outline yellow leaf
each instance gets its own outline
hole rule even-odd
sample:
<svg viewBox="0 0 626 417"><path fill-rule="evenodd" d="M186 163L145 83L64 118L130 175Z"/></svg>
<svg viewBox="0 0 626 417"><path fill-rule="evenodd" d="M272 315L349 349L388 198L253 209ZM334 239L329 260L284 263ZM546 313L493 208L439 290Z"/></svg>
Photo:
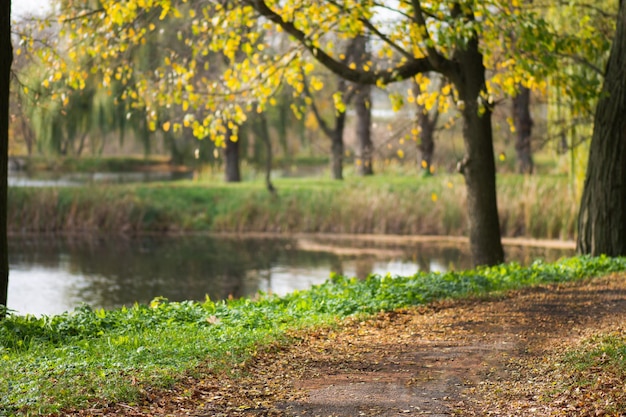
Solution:
<svg viewBox="0 0 626 417"><path fill-rule="evenodd" d="M405 158L404 157L404 151L401 149L400 148L397 152L398 157L401 159Z"/></svg>
<svg viewBox="0 0 626 417"><path fill-rule="evenodd" d="M438 200L438 197L436 193L432 193L431 196L432 201L435 202Z"/></svg>
<svg viewBox="0 0 626 417"><path fill-rule="evenodd" d="M163 123L162 127L165 132L168 132L170 129L171 124L170 123L168 120L167 122Z"/></svg>

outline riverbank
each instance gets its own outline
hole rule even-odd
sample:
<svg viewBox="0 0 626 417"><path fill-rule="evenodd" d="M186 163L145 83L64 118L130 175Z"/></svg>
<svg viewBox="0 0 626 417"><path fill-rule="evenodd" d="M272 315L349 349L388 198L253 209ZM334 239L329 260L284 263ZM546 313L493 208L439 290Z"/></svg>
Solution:
<svg viewBox="0 0 626 417"><path fill-rule="evenodd" d="M512 264L459 272L437 273L419 273L411 277L371 277L365 280L350 279L337 276L324 284L283 297L261 296L254 300L248 299L198 303L191 302L173 303L158 299L149 304L109 311L81 308L71 314L42 318L13 316L0 323L0 356L3 366L0 381L0 410L11 415L45 415L49 413L88 415L152 415L160 408L182 414L190 403L206 414L246 415L246 411L270 413L271 399L287 400L289 396L275 397L272 368L257 368L262 358L268 358L272 366L297 366L316 363L316 356L307 357L307 353L323 354L331 364L356 364L362 352L355 339L344 339L340 330L354 322L359 340L367 340L399 314L409 314L418 319L431 308L437 311L452 300L469 299L476 301L505 297L524 288L576 281L626 270L626 259L578 257L549 264L538 262L528 267ZM459 314L445 327L424 327L441 341L460 336L462 328L471 324L474 316ZM417 349L411 337L421 337L419 328L405 324L400 327L417 331L410 337L401 337L391 348ZM266 382L263 390L245 384L252 376ZM594 310L588 302L570 304L586 314ZM570 287L539 287L537 294L557 292ZM280 373L283 394L297 394L285 390L287 373ZM376 367L384 365L367 360L376 379ZM233 377L230 388L211 382L221 380L228 382ZM381 325L369 319L382 311ZM314 350L300 349L302 345L314 341ZM240 397L228 397L229 392L240 389ZM495 309L500 318L508 320L512 317ZM335 375L348 368L333 365ZM344 346L340 357L330 349ZM559 298L544 304L553 309ZM300 352L305 356L289 356L289 352ZM569 338L568 329L563 327L561 334ZM399 362L403 368L417 365ZM419 383L417 376L408 385ZM506 300L505 306L515 305ZM537 322L529 321L534 329Z"/></svg>
<svg viewBox="0 0 626 417"><path fill-rule="evenodd" d="M343 181L316 178L278 179L273 182L279 192L276 196L267 192L263 183L256 181L234 184L198 182L193 180L144 184L49 188L10 187L8 198L8 225L10 233L121 233L125 234L203 232L249 233L253 232L351 234L464 236L466 228L465 187L461 176L441 174L433 177L419 178L412 176L385 175L363 178L350 178ZM574 238L578 205L569 189L566 176L520 176L511 174L498 176L499 211L503 237L570 240Z"/></svg>

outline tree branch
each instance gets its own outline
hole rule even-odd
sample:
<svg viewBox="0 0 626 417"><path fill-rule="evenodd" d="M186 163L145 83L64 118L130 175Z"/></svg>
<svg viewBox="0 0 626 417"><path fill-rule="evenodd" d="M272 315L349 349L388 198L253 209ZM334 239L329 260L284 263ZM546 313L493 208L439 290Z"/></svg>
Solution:
<svg viewBox="0 0 626 417"><path fill-rule="evenodd" d="M377 29L367 18L361 17L359 20L373 33L380 39L391 47L397 51L403 56L409 59L414 59L415 57L410 53L405 50L395 43L391 41L388 37Z"/></svg>
<svg viewBox="0 0 626 417"><path fill-rule="evenodd" d="M424 29L426 37L426 50L428 59L435 71L439 72L445 75L449 75L445 71L449 71L452 63L442 55L439 52L434 46L428 46L428 40L432 42L432 38L429 33L420 0L412 0L412 6L413 4L415 22Z"/></svg>
<svg viewBox="0 0 626 417"><path fill-rule="evenodd" d="M439 68L434 68L431 60L425 58L413 59L406 63L397 67L381 71L361 71L349 68L347 65L338 61L319 48L314 46L305 33L298 29L292 22L283 20L281 16L268 7L264 0L242 0L247 4L254 8L259 14L278 25L286 32L300 42L315 58L319 62L331 71L346 80L359 84L367 84L372 85L380 83L385 84L410 78L421 72L435 71L440 72L444 69L448 69L445 64Z"/></svg>

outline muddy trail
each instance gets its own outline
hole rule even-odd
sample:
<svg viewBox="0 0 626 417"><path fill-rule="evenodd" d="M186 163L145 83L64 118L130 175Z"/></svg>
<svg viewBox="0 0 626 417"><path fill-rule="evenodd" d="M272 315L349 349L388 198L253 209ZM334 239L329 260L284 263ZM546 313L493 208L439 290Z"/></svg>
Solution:
<svg viewBox="0 0 626 417"><path fill-rule="evenodd" d="M141 405L115 404L103 409L83 410L72 414L81 415L171 416L350 416L563 415L594 415L582 405L569 403L567 399L552 403L541 400L534 392L534 383L537 387L550 385L549 376L534 375L531 382L521 363L536 364L591 335L623 328L626 318L626 274L609 276L574 284L554 285L526 290L480 300L452 301L378 315L365 321L350 319L333 328L294 334L288 347L270 347L236 369L218 376L200 372L201 377L189 377L170 391L146 392Z"/></svg>

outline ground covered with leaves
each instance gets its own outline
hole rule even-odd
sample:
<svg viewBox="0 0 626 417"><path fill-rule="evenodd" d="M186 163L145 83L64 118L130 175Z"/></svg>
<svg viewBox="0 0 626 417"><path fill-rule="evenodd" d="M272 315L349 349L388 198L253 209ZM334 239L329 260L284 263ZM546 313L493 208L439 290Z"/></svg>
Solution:
<svg viewBox="0 0 626 417"><path fill-rule="evenodd" d="M136 403L118 403L65 413L80 416L124 415L129 416L383 416L452 415L541 416L552 415L585 416L626 415L626 390L624 383L626 328L626 275L621 273L575 283L552 284L481 299L436 302L426 306L406 308L379 314L367 319L349 318L331 326L290 333L286 341L267 346L237 367L217 373L198 369L169 390L144 390L141 400Z"/></svg>

